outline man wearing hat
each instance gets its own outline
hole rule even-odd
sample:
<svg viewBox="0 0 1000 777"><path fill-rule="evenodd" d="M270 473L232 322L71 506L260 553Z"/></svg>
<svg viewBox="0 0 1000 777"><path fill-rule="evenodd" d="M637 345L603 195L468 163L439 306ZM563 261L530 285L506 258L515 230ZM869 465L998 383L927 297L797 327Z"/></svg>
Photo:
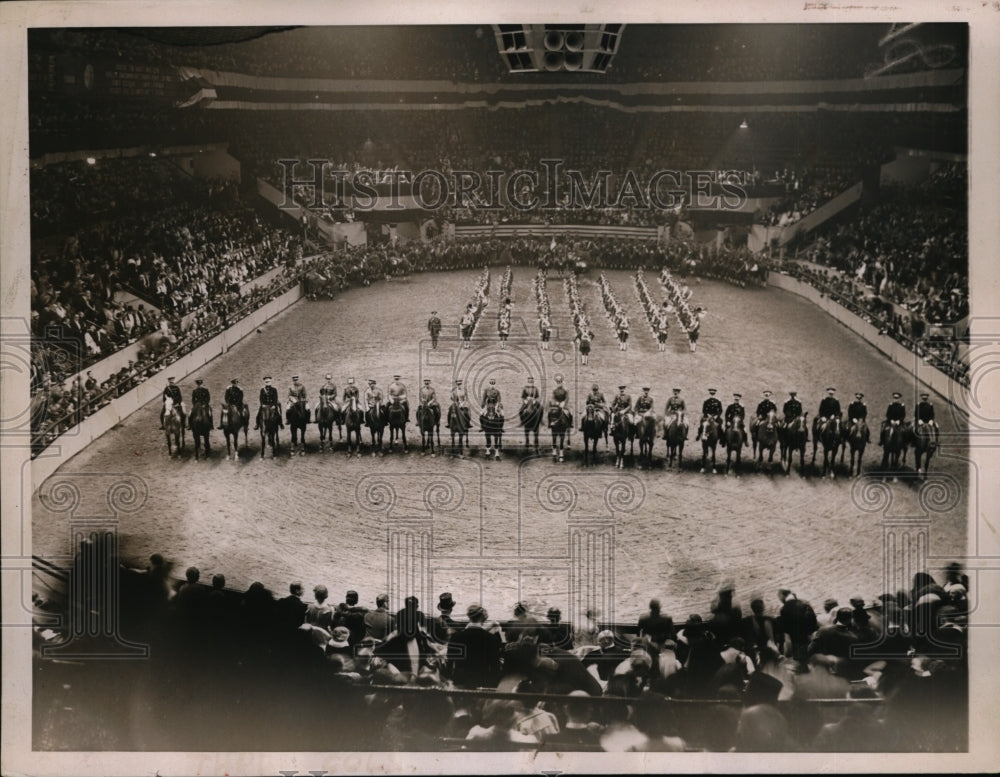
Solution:
<svg viewBox="0 0 1000 777"><path fill-rule="evenodd" d="M439 595L439 601L436 606L440 613L428 619L427 629L432 639L437 642L443 644L448 642L460 627L459 623L451 617L456 604L450 592L446 592Z"/></svg>
<svg viewBox="0 0 1000 777"><path fill-rule="evenodd" d="M262 409L266 406L279 407L279 398L277 390L271 383L272 379L270 375L263 378L264 386L260 389L259 398L260 406L256 418L254 430L259 430L261 421ZM278 413L279 428L284 428L281 412Z"/></svg>
<svg viewBox="0 0 1000 777"><path fill-rule="evenodd" d="M725 421L727 428L731 426L735 426L737 418L741 423L745 422L745 415L746 411L741 402L742 395L738 392L733 394L734 401L725 409ZM748 443L745 426L741 431L744 448Z"/></svg>
<svg viewBox="0 0 1000 777"><path fill-rule="evenodd" d="M456 379L455 384L451 392L451 400L459 409L468 409L468 401L467 392L464 387L462 379Z"/></svg>
<svg viewBox="0 0 1000 777"><path fill-rule="evenodd" d="M935 411L933 405L929 402L929 393L922 393L920 396L920 401L915 411L915 415L918 425L924 425L929 424L934 432L935 445L937 444L939 435L939 429L935 419Z"/></svg>
<svg viewBox="0 0 1000 777"><path fill-rule="evenodd" d="M540 393L538 388L534 383L534 378L529 375L527 382L522 391L522 403L521 410L535 406L539 403L540 397Z"/></svg>
<svg viewBox="0 0 1000 777"><path fill-rule="evenodd" d="M607 419L606 406L606 401L603 392L600 391L598 384L594 383L592 386L591 392L587 397L585 402L587 406L594 406L595 414L600 423L606 423Z"/></svg>
<svg viewBox="0 0 1000 777"><path fill-rule="evenodd" d="M484 390L481 405L485 412L489 409L491 405L495 407L497 413L502 413L502 407L500 391L496 388L496 380L491 378L488 383L488 385Z"/></svg>
<svg viewBox="0 0 1000 777"><path fill-rule="evenodd" d="M545 643L566 650L572 650L573 644L572 626L568 623L561 622L561 609L553 606L548 609L547 613L548 625L542 629L539 638L539 643Z"/></svg>
<svg viewBox="0 0 1000 777"><path fill-rule="evenodd" d="M355 411L359 409L359 403L360 397L359 390L355 382L354 377L349 377L343 392L343 407L346 409L350 407Z"/></svg>
<svg viewBox="0 0 1000 777"><path fill-rule="evenodd" d="M431 411L435 421L435 425L439 424L441 415L441 409L437 399L435 389L432 387L430 378L423 378L423 385L419 391L419 395L420 409L418 409L418 416L423 408Z"/></svg>
<svg viewBox="0 0 1000 777"><path fill-rule="evenodd" d="M235 406L242 409L247 419L249 416L249 411L244 402L244 395L242 390L238 385L238 379L232 378L230 387L227 387L224 393L224 401L220 413L220 422L219 429L224 430L228 420L228 410L230 405Z"/></svg>
<svg viewBox="0 0 1000 777"><path fill-rule="evenodd" d="M392 383L388 385L387 392L390 403L398 401L404 407L407 420L409 419L409 407L406 386L401 381L401 376L398 374L394 374Z"/></svg>
<svg viewBox="0 0 1000 777"><path fill-rule="evenodd" d="M163 404L160 415L160 427L163 428L164 417L166 406L166 399L171 399L173 408L176 408L180 417L182 429L186 424L186 416L180 387L176 385L174 377L168 377L168 385L164 388L162 396Z"/></svg>
<svg viewBox="0 0 1000 777"><path fill-rule="evenodd" d="M664 437L666 440L666 431L674 421L683 426L685 430L685 439L687 439L688 428L685 416L686 410L686 404L684 399L680 396L681 388L672 388L672 395L667 401L665 406L664 433Z"/></svg>
<svg viewBox="0 0 1000 777"><path fill-rule="evenodd" d="M555 378L556 385L553 391L552 397L549 405L550 409L557 408L561 409L567 418L567 428L572 429L573 419L571 411L567 408L568 400L568 393L563 384L563 379L561 375L557 375Z"/></svg>
<svg viewBox="0 0 1000 777"><path fill-rule="evenodd" d="M289 388L286 404L286 410L292 407L295 402L302 402L304 406L308 409L306 404L307 398L307 393L304 385L300 383L298 375L292 375L292 384Z"/></svg>
<svg viewBox="0 0 1000 777"><path fill-rule="evenodd" d="M696 441L701 439L705 424L710 417L714 417L721 425L721 417L723 412L723 408L720 400L715 396L716 392L716 388L709 388L708 392L710 396L703 401L703 414L696 437Z"/></svg>
<svg viewBox="0 0 1000 777"><path fill-rule="evenodd" d="M335 405L337 390L335 385L333 382L332 374L328 373L325 376L325 382L320 388L318 393L321 400L325 396L330 403ZM314 411L318 411L318 409L320 404L319 399L314 407Z"/></svg>
<svg viewBox="0 0 1000 777"><path fill-rule="evenodd" d="M631 412L632 408L632 399L630 395L626 393L627 386L623 384L619 386L619 393L613 398L610 409L612 413L619 413L626 414Z"/></svg>
<svg viewBox="0 0 1000 777"><path fill-rule="evenodd" d="M440 332L441 332L442 324L440 319L437 315L437 311L435 310L431 312L427 327L432 340L432 349L437 349Z"/></svg>
<svg viewBox="0 0 1000 777"><path fill-rule="evenodd" d="M750 421L750 429L752 437L756 442L757 436L757 428L761 422L765 420L770 412L777 412L776 404L771 400L772 392L766 389L763 393L763 397L762 401L758 403L754 416Z"/></svg>
<svg viewBox="0 0 1000 777"><path fill-rule="evenodd" d="M466 689L495 688L500 680L501 670L502 641L497 629L487 623L488 613L482 605L475 603L467 608L468 624L451 638L447 650L449 674L455 686Z"/></svg>
<svg viewBox="0 0 1000 777"><path fill-rule="evenodd" d="M782 410L785 420L786 425L791 423L803 414L803 408L801 403L797 398L796 391L789 391L789 398L784 404Z"/></svg>
<svg viewBox="0 0 1000 777"><path fill-rule="evenodd" d="M209 390L203 386L203 379L199 378L195 380L196 386L192 393L192 409L195 405L202 404L208 407L210 422L213 416L210 404L211 399Z"/></svg>
<svg viewBox="0 0 1000 777"><path fill-rule="evenodd" d="M381 390L377 386L377 381L374 379L368 379L368 388L365 393L365 405L368 412L375 410L380 412L383 401L383 395Z"/></svg>
<svg viewBox="0 0 1000 777"><path fill-rule="evenodd" d="M650 394L650 386L643 386L643 393L635 400L635 414L644 416L653 414L654 401Z"/></svg>
<svg viewBox="0 0 1000 777"><path fill-rule="evenodd" d="M906 412L905 405L901 402L902 394L898 392L894 392L892 395L893 400L887 407L880 435L879 446L883 445L886 432L891 423L904 424L906 417Z"/></svg>
<svg viewBox="0 0 1000 777"><path fill-rule="evenodd" d="M847 411L848 421L851 426L855 425L860 421L867 420L867 405L863 401L864 393L856 392L855 399L848 407Z"/></svg>
<svg viewBox="0 0 1000 777"><path fill-rule="evenodd" d="M842 413L840 403L838 399L834 396L836 391L835 387L829 387L827 390L827 396L821 400L817 417L814 418L813 429L814 438L818 439L821 425L825 426L825 424L834 418L842 418Z"/></svg>
<svg viewBox="0 0 1000 777"><path fill-rule="evenodd" d="M98 387L98 383L92 374L91 369L86 372L87 379L84 383L84 389L88 392L94 391Z"/></svg>

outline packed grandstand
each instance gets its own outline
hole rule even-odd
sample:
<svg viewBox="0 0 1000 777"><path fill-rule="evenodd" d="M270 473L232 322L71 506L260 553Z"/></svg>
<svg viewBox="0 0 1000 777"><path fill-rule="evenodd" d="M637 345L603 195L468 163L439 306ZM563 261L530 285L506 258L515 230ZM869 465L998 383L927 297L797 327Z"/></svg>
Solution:
<svg viewBox="0 0 1000 777"><path fill-rule="evenodd" d="M689 292L665 298L657 278L669 278L672 290L723 280L744 295L761 294L770 273L803 281L958 386L968 385L969 272L964 33L947 24L911 31L917 46L952 46L952 58L889 60L886 24L775 28L629 26L607 73L509 73L489 26L260 30L227 39L205 30L32 30L29 36L32 453L38 457L94 415L289 291L333 299L356 288L376 298L384 284L413 274L491 271L544 279L580 344L603 309L621 333L622 304L608 288L579 301L575 278L627 270L634 286L617 286L638 330L699 329ZM152 661L77 681L71 666L38 664L35 738L40 749L148 749L731 751L959 751L967 748L967 632L971 584L958 565L917 572L908 588L884 591L877 580L848 601L806 601L785 588L748 601L731 584L707 597L698 613L661 612L658 601L636 622L562 622L558 609L510 601L511 617L438 590L439 601L388 600L356 581L330 577L312 589L227 588L224 568L209 581L165 548L147 560L121 557L113 542L96 534L63 570L41 559L39 611L59 610L73 623L107 603L87 600L85 576L101 567L121 586L121 637L152 646ZM510 203L481 208L471 196L428 208L420 190L410 188L406 221L338 186L336 174L438 171L446 181L459 170L485 182L491 170L545 172L545 159L558 159L589 185L605 174L610 200L598 206L555 194L546 207L520 208L524 200L548 201L544 175L524 176ZM662 209L649 201L649 184L658 171L681 171L681 197ZM387 47L424 51L403 69L372 52ZM516 311L534 322L550 301L521 297ZM730 181L739 183L740 206L728 209L716 198ZM173 726L155 722L179 698L188 712ZM640 88L667 84L689 101L684 111L668 110L675 94ZM458 329L461 307L439 303L446 328ZM115 702L129 685L142 690L135 708ZM36 629L37 649L58 644L58 635ZM490 87L499 97L467 102L461 95ZM317 179L305 168L306 159L325 162ZM599 99L565 99L604 87ZM66 714L69 704L87 706L88 716ZM597 338L594 353L620 347ZM283 160L300 160L293 181ZM362 84L347 99L342 82ZM104 682L116 692L87 695ZM246 397L256 413L256 383ZM631 176L639 188L622 197Z"/></svg>

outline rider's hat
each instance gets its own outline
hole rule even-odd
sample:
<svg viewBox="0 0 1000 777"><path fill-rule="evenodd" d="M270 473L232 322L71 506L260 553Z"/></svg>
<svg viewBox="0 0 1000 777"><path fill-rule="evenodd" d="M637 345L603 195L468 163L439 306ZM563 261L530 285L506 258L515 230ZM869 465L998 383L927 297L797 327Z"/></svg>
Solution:
<svg viewBox="0 0 1000 777"><path fill-rule="evenodd" d="M739 399L743 396L739 393L734 393L733 396L734 398Z"/></svg>
<svg viewBox="0 0 1000 777"><path fill-rule="evenodd" d="M233 378L232 380L231 378L231 383L235 383L234 384L239 382L238 378Z"/></svg>
<svg viewBox="0 0 1000 777"><path fill-rule="evenodd" d="M648 391L650 390L650 386L643 386L643 391Z"/></svg>
<svg viewBox="0 0 1000 777"><path fill-rule="evenodd" d="M456 379L455 383L457 384L455 385L460 385L464 382L463 381L462 379Z"/></svg>
<svg viewBox="0 0 1000 777"><path fill-rule="evenodd" d="M534 378L531 376L530 375L527 379L527 380L529 383L533 383L534 382Z"/></svg>
<svg viewBox="0 0 1000 777"><path fill-rule="evenodd" d="M332 374L329 374L329 373L325 375L325 379L328 380L332 380Z"/></svg>
<svg viewBox="0 0 1000 777"><path fill-rule="evenodd" d="M496 380L491 378L489 381L490 386L491 385L495 385L496 384Z"/></svg>
<svg viewBox="0 0 1000 777"><path fill-rule="evenodd" d="M592 386L592 390L596 391L600 389L599 388L598 384L594 383Z"/></svg>
<svg viewBox="0 0 1000 777"><path fill-rule="evenodd" d="M431 310L431 315L436 315L438 311L434 310L432 312Z"/></svg>
<svg viewBox="0 0 1000 777"><path fill-rule="evenodd" d="M562 376L556 376L555 378L555 382L557 383L561 383L564 381L563 380Z"/></svg>
<svg viewBox="0 0 1000 777"><path fill-rule="evenodd" d="M263 377L263 380L268 381L272 379L270 375L268 375Z"/></svg>
<svg viewBox="0 0 1000 777"><path fill-rule="evenodd" d="M714 388L709 388L708 391L711 394L715 394L717 390Z"/></svg>
<svg viewBox="0 0 1000 777"><path fill-rule="evenodd" d="M174 382L175 380L175 378L173 377L168 377L168 382Z"/></svg>
<svg viewBox="0 0 1000 777"><path fill-rule="evenodd" d="M425 383L430 383L431 381L431 379L429 378L424 378L423 381Z"/></svg>
<svg viewBox="0 0 1000 777"><path fill-rule="evenodd" d="M679 388L674 388L671 390L675 393L680 393L681 389Z"/></svg>
<svg viewBox="0 0 1000 777"><path fill-rule="evenodd" d="M203 379L199 378L197 379L195 379L195 383L199 385L200 385L203 383Z"/></svg>
<svg viewBox="0 0 1000 777"><path fill-rule="evenodd" d="M292 378L293 381L299 379L299 376L297 375L293 375Z"/></svg>
<svg viewBox="0 0 1000 777"><path fill-rule="evenodd" d="M763 392L763 396L768 397L770 397L772 393L770 390L766 390L764 391Z"/></svg>
<svg viewBox="0 0 1000 777"><path fill-rule="evenodd" d="M368 383L373 385L377 383L378 382L374 379L370 379L369 378Z"/></svg>
<svg viewBox="0 0 1000 777"><path fill-rule="evenodd" d="M621 390L624 390L626 387L626 385L622 384L624 385L620 385L617 387Z"/></svg>
<svg viewBox="0 0 1000 777"><path fill-rule="evenodd" d="M859 400L863 398L864 394L860 392L857 392L855 395L856 399L860 399Z"/></svg>
<svg viewBox="0 0 1000 777"><path fill-rule="evenodd" d="M347 381L349 385L350 384L354 384L355 380L353 377L349 377Z"/></svg>
<svg viewBox="0 0 1000 777"><path fill-rule="evenodd" d="M902 394L898 392L893 392L892 395L893 399L900 399L902 396Z"/></svg>
<svg viewBox="0 0 1000 777"><path fill-rule="evenodd" d="M826 390L826 391L831 393L836 391L837 390L833 387L828 387Z"/></svg>
<svg viewBox="0 0 1000 777"><path fill-rule="evenodd" d="M795 397L797 392L793 390L792 390L787 393L791 394L789 395Z"/></svg>
<svg viewBox="0 0 1000 777"><path fill-rule="evenodd" d="M925 400L929 398L929 394L927 393L921 393L920 396L920 398Z"/></svg>
<svg viewBox="0 0 1000 777"><path fill-rule="evenodd" d="M396 380L400 379L400 374L394 374L393 377Z"/></svg>

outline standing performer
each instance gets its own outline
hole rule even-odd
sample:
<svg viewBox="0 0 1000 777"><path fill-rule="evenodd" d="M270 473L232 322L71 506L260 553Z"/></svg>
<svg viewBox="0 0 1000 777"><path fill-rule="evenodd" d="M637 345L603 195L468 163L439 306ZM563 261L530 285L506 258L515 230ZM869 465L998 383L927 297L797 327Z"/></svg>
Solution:
<svg viewBox="0 0 1000 777"><path fill-rule="evenodd" d="M441 319L437 317L437 310L431 311L431 316L428 321L427 327L432 340L432 349L437 349L439 337L442 327Z"/></svg>

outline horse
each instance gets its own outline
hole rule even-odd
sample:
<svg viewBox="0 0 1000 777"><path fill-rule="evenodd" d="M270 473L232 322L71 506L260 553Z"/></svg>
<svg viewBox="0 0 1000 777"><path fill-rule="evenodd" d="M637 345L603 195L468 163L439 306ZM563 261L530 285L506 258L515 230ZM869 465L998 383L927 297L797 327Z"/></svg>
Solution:
<svg viewBox="0 0 1000 777"><path fill-rule="evenodd" d="M844 453L849 446L851 454L849 475L855 476L855 458L857 462L857 475L861 474L863 453L870 439L870 431L864 419L859 419L856 423L846 426L844 432L845 446L840 458L842 464Z"/></svg>
<svg viewBox="0 0 1000 777"><path fill-rule="evenodd" d="M742 447L744 447L745 433L743 419L738 416L734 418L732 423L727 424L723 435L726 449L726 474L728 475L731 469L735 469L736 475L738 478L741 462ZM735 464L732 463L732 457L735 452Z"/></svg>
<svg viewBox="0 0 1000 777"><path fill-rule="evenodd" d="M798 451L800 455L800 472L804 472L804 458L807 446L808 428L807 420L808 412L795 418L792 422L785 425L783 432L779 437L781 448L781 459L783 463L787 453L787 465L785 471L786 475L790 474L794 452Z"/></svg>
<svg viewBox="0 0 1000 777"><path fill-rule="evenodd" d="M399 398L394 398L387 408L387 423L390 429L390 440L389 449L392 450L394 443L397 437L401 438L404 452L407 451L405 428L408 421L408 413L406 407L400 402Z"/></svg>
<svg viewBox="0 0 1000 777"><path fill-rule="evenodd" d="M481 429L484 433L487 459L492 453L497 461L501 456L503 427L505 419L498 405L494 402L490 402L479 418Z"/></svg>
<svg viewBox="0 0 1000 777"><path fill-rule="evenodd" d="M539 430L543 416L543 411L541 406L537 400L531 399L523 404L519 410L519 415L520 421L524 430L526 448L530 448L530 436L533 431L534 434L534 449L537 454L539 450Z"/></svg>
<svg viewBox="0 0 1000 777"><path fill-rule="evenodd" d="M321 394L316 411L316 423L319 429L320 437L320 453L325 450L327 438L329 437L330 451L333 452L332 430L335 423L338 429L338 438L342 440L342 414L338 405L326 394Z"/></svg>
<svg viewBox="0 0 1000 777"><path fill-rule="evenodd" d="M926 478L929 462L937 446L934 430L929 423L918 423L913 426L912 434L915 457L915 466L918 475L922 474ZM920 468L923 459L923 469Z"/></svg>
<svg viewBox="0 0 1000 777"><path fill-rule="evenodd" d="M824 450L822 474L824 477L828 472L831 478L835 478L835 469L837 454L844 444L840 417L833 417L820 427L819 437ZM815 454L815 440L814 442L814 456Z"/></svg>
<svg viewBox="0 0 1000 777"><path fill-rule="evenodd" d="M261 424L260 428L261 438L261 458L265 458L265 452L267 445L271 445L272 459L276 454L278 443L278 430L280 423L280 410L277 406L271 405L266 405L261 408Z"/></svg>
<svg viewBox="0 0 1000 777"><path fill-rule="evenodd" d="M447 426L450 430L451 434L451 450L454 454L456 436L458 437L459 447L459 455L464 458L464 446L469 446L468 431L471 425L471 413L467 407L459 407L458 403L453 403L449 406Z"/></svg>
<svg viewBox="0 0 1000 777"><path fill-rule="evenodd" d="M772 410L768 412L767 416L756 425L755 432L755 438L754 445L756 449L758 469L763 462L764 451L768 451L768 465L773 464L773 456L778 443L779 433L776 417L776 412Z"/></svg>
<svg viewBox="0 0 1000 777"><path fill-rule="evenodd" d="M309 419L310 412L308 406L304 400L297 400L290 405L286 412L286 420L289 426L292 438L291 447L289 453L290 457L294 454L297 447L300 456L305 454L305 434ZM299 441L299 432L301 432L301 447Z"/></svg>
<svg viewBox="0 0 1000 777"><path fill-rule="evenodd" d="M599 415L594 405L590 404L586 408L581 424L584 442L584 465L588 464L591 453L590 441L593 441L592 455L596 458L597 450L597 444L602 437L607 441L607 421Z"/></svg>
<svg viewBox="0 0 1000 777"><path fill-rule="evenodd" d="M164 409L164 427L166 439L168 447L168 453L172 458L175 454L179 455L184 446L184 441L185 434L184 429L178 409L174 405L172 401L169 397L165 400Z"/></svg>
<svg viewBox="0 0 1000 777"><path fill-rule="evenodd" d="M204 448L206 459L210 453L210 433L213 427L212 417L210 407L204 403L194 403L189 417L189 426L193 435L196 461L199 459L200 442L204 440Z"/></svg>
<svg viewBox="0 0 1000 777"><path fill-rule="evenodd" d="M711 452L712 466L712 474L717 474L716 463L716 447L720 439L720 424L715 416L709 416L704 423L703 431L701 437L703 452L700 472L705 474L708 455L709 451Z"/></svg>
<svg viewBox="0 0 1000 777"><path fill-rule="evenodd" d="M657 422L654 416L644 414L639 420L636 427L636 436L639 440L640 450L639 460L641 469L644 461L647 467L652 468L653 456L652 452L656 436L656 430Z"/></svg>
<svg viewBox="0 0 1000 777"><path fill-rule="evenodd" d="M905 460L905 452L907 447L906 428L898 422L892 422L882 431L882 442L883 450L882 469L886 469L891 465L892 469L898 469L900 464L900 456L903 455Z"/></svg>
<svg viewBox="0 0 1000 777"><path fill-rule="evenodd" d="M688 432L688 426L680 414L674 414L672 419L666 427L664 433L664 438L666 442L668 451L668 466L672 467L676 456L678 470L681 466L683 449Z"/></svg>
<svg viewBox="0 0 1000 777"><path fill-rule="evenodd" d="M421 432L422 452L426 450L429 444L431 455L435 457L434 438L434 432L437 431L437 444L440 449L440 407L437 405L428 405L420 404L416 411L416 416L417 424Z"/></svg>
<svg viewBox="0 0 1000 777"><path fill-rule="evenodd" d="M553 461L564 461L564 446L567 433L571 428L572 424L571 416L565 409L557 405L553 405L548 412L548 422L552 435L552 451Z"/></svg>
<svg viewBox="0 0 1000 777"><path fill-rule="evenodd" d="M235 462L238 454L238 438L240 429L242 428L245 440L245 445L248 445L248 431L250 416L248 408L230 404L228 408L227 415L223 428L227 444L227 459L230 455Z"/></svg>
<svg viewBox="0 0 1000 777"><path fill-rule="evenodd" d="M630 441L634 447L635 427L629 414L618 411L613 414L611 433L615 444L616 456L616 468L622 468L624 461L626 445Z"/></svg>
<svg viewBox="0 0 1000 777"><path fill-rule="evenodd" d="M349 459L353 452L360 456L361 442L362 444L361 430L365 417L364 412L357 405L351 404L345 404L342 413L343 422L346 429L348 450L347 453ZM355 444L352 447L352 438Z"/></svg>
<svg viewBox="0 0 1000 777"><path fill-rule="evenodd" d="M373 449L372 456L382 452L384 429L388 421L388 416L386 404L380 404L369 409L365 414L365 422L370 431Z"/></svg>

